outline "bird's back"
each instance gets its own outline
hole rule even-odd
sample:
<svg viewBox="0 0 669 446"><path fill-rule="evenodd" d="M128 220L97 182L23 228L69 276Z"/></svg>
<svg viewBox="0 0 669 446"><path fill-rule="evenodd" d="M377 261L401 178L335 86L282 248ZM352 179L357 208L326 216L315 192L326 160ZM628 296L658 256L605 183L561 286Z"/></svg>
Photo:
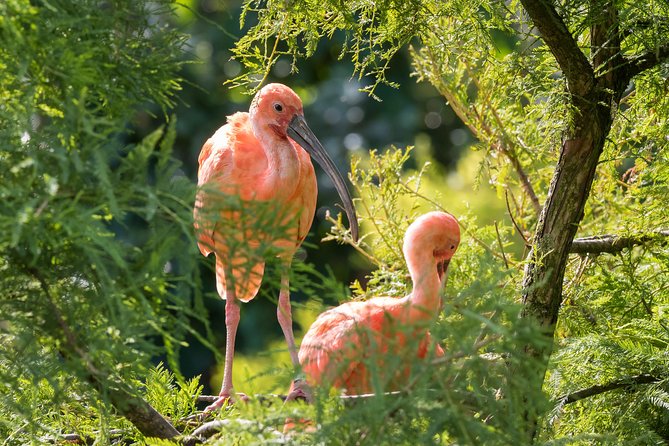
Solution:
<svg viewBox="0 0 669 446"><path fill-rule="evenodd" d="M345 389L350 395L373 392L372 375L376 375L386 390L394 390L404 382L410 371L406 364L417 358L424 358L427 354L431 344L430 336L425 325L418 326L400 322L406 309L402 299L378 297L367 301L359 301L346 303L322 313L310 328L303 340L299 353L300 363L311 384L324 384ZM442 350L437 346L436 353L443 354Z"/></svg>
<svg viewBox="0 0 669 446"><path fill-rule="evenodd" d="M227 123L216 131L204 144L199 156L198 185L200 186L215 181L222 192L239 194L243 200L252 199L257 191L257 182L253 182L258 176L263 174L267 168L267 158L258 140L253 133L249 118L249 114L245 112L238 112L227 117Z"/></svg>

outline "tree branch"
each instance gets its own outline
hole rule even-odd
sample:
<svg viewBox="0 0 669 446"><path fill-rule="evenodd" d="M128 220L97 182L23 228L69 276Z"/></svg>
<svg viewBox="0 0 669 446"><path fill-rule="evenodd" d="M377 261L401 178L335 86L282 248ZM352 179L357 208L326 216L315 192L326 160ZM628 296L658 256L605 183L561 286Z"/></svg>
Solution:
<svg viewBox="0 0 669 446"><path fill-rule="evenodd" d="M646 373L634 376L628 377L612 381L606 384L593 386L565 395L558 398L557 401L562 405L570 404L583 399L613 390L621 388L630 387L636 385L657 383L663 379Z"/></svg>
<svg viewBox="0 0 669 446"><path fill-rule="evenodd" d="M574 239L569 252L573 254L590 254L613 253L618 253L625 249L633 248L633 246L640 245L662 238L669 237L669 230L658 230L651 233L632 236L622 237L611 234L592 236Z"/></svg>
<svg viewBox="0 0 669 446"><path fill-rule="evenodd" d="M45 296L48 305L64 337L64 344L67 349L60 349L65 358L82 361L87 374L86 378L100 394L107 395L114 408L127 419L144 435L148 437L167 438L173 438L180 435L173 425L159 413L147 402L142 398L134 394L126 384L118 380L112 382L109 376L95 366L90 356L78 340L74 331L70 328L64 315L56 303L48 283L39 270L22 262L18 261L24 271L36 279Z"/></svg>
<svg viewBox="0 0 669 446"><path fill-rule="evenodd" d="M575 95L584 96L591 90L595 83L594 71L588 60L577 44L564 22L557 12L550 0L521 0L522 5L529 15L544 41L556 59L566 78L570 92Z"/></svg>
<svg viewBox="0 0 669 446"><path fill-rule="evenodd" d="M643 54L633 59L628 59L628 64L625 72L628 82L630 79L646 70L650 69L665 61L669 61L669 44L661 45L654 51Z"/></svg>
<svg viewBox="0 0 669 446"><path fill-rule="evenodd" d="M253 395L253 399L259 402L268 406L272 405L275 402L279 402L284 403L286 399L287 395L281 394L257 394ZM217 401L220 397L217 395L199 395L196 400L196 404L205 404L209 405Z"/></svg>

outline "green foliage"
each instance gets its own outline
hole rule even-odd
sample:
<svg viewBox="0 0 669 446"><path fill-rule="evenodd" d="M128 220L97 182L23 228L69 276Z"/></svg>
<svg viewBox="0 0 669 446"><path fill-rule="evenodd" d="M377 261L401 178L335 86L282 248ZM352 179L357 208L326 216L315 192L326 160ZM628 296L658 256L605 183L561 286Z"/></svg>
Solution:
<svg viewBox="0 0 669 446"><path fill-rule="evenodd" d="M666 444L669 407L667 326L669 253L666 243L651 243L617 254L574 256L569 259L554 349L542 395L528 378L543 381L541 364L528 360L522 349L542 343L540 333L522 318L519 294L529 236L539 217L563 137L587 115L571 119L564 77L518 2L412 1L246 1L241 20L247 31L231 51L248 68L231 82L245 85L267 77L280 56L288 56L295 72L298 58L313 56L322 38L344 37L340 58L350 59L359 78L373 78L366 90L373 95L381 83L399 87L388 75L390 62L409 45L414 75L435 87L477 139L476 154L464 157L461 165L477 172L474 190L453 192L460 176L439 170L422 148L374 151L353 160L351 174L363 231L361 243L354 244L337 218L327 239L354 246L375 268L366 281L352 283L353 298L406 295L411 287L401 251L403 231L422 211L441 209L455 213L463 227L463 241L451 265L442 313L430 332L447 348L444 359L414 365L409 383L402 393L351 401L319 388L315 406L252 403L228 408L217 415L224 429L210 444L259 444L269 442L350 444L525 444L528 415L542 414L538 440L547 444ZM170 444L174 442L145 439L108 404L114 391L129 385L187 434L200 385L179 375L177 361L186 334L208 343L192 326L193 320L209 331L195 265L199 256L190 226L194 189L171 156L176 139L176 119L131 143L126 127L136 111L167 113L180 89L181 52L186 38L161 23L173 14L168 0L95 2L6 0L0 4L0 182L0 341L0 433L8 444L43 444L71 432L106 444L119 438L140 444ZM616 111L578 235L606 233L627 236L669 227L666 198L669 194L669 103L666 60L634 77ZM633 60L666 53L669 12L666 1L616 2L623 55ZM590 27L602 20L604 2L553 2L586 56L590 58ZM341 301L346 292L330 273L316 273L309 263L296 261L290 282L315 302ZM281 352L274 348L257 363L240 361L254 375L280 390L294 372ZM643 374L653 376L653 383L633 383L568 404L567 394ZM316 431L297 429L287 437L280 433L287 418L312 420ZM495 210L484 216L482 195L496 197ZM164 355L170 368L150 368L151 358ZM316 313L310 307L301 316L305 328ZM267 283L276 283L278 269L268 269ZM464 196L471 209L454 201ZM270 287L263 287L263 295L275 295Z"/></svg>
<svg viewBox="0 0 669 446"><path fill-rule="evenodd" d="M98 430L107 430L109 410L103 403L114 390L146 374L152 356L164 354L173 368L185 334L192 331L189 318L202 319L201 298L194 288L195 247L191 226L193 186L179 173L179 164L171 158L176 129L175 118L137 143L125 143L128 122L137 108L153 103L165 110L170 107L179 88L178 69L183 36L153 20L171 11L169 2L78 2L60 1L42 3L14 0L0 4L0 91L4 98L0 107L0 171L4 172L0 188L0 282L3 292L0 302L2 348L0 366L3 381L1 435L19 444L75 428L88 429L86 407Z"/></svg>
<svg viewBox="0 0 669 446"><path fill-rule="evenodd" d="M18 383L24 391L15 401L16 407L0 406L0 413L3 417L5 444L44 444L60 441L62 435L77 435L83 439L94 439L103 444L117 441L121 438L128 442L135 441L139 444L153 444L153 440L148 440L138 433L127 420L110 410L103 400L94 396L94 392L87 386L72 381L67 373L55 372L52 376L37 383L23 378L18 378ZM196 399L202 389L198 382L198 378L183 381L168 371L161 365L146 371L138 385L140 392L155 409L171 419L181 431L187 433L192 430L188 424L188 416L194 412ZM39 402L39 424L27 422L16 416L17 407L29 406L35 404L35 400Z"/></svg>
<svg viewBox="0 0 669 446"><path fill-rule="evenodd" d="M462 242L451 263L442 316L431 331L446 347L446 359L436 359L434 364L416 364L406 394L373 398L345 406L335 398L320 400L317 439L342 439L337 444L349 444L357 438L364 438L364 444L448 444L453 441L466 444L521 444L524 433L524 410L544 410L543 396L529 394L532 386L511 371L514 364L529 368L539 366L527 362L521 346L541 340L536 330L518 318L519 306L514 303L516 288L513 272L507 265L508 261L499 249L491 249L500 239L494 225L478 227L464 215L461 222L465 230ZM368 280L366 290L357 282L351 286L358 300L376 296L404 296L412 289L400 247L406 227L419 215L430 210L449 211L427 196L422 185L424 178L430 176L432 169L426 166L417 172L405 167L411 150L392 149L382 154L371 152L368 159L352 161L351 177L359 198L357 204L364 235L358 247L379 267ZM333 220L331 239L350 244L341 221ZM331 414L333 404L338 408L336 414Z"/></svg>
<svg viewBox="0 0 669 446"><path fill-rule="evenodd" d="M144 393L145 392L147 401L162 414L174 420L178 420L186 418L194 412L196 401L202 390L197 378L184 381L177 381L175 375L171 373L160 364L150 370L146 377Z"/></svg>
<svg viewBox="0 0 669 446"><path fill-rule="evenodd" d="M385 79L386 68L400 49L409 45L416 78L432 83L479 141L474 148L483 151L479 168L479 190L494 189L508 214L493 225L478 224L470 212L457 214L466 232L455 260L446 295L458 303L443 320L460 319L460 297L477 314L513 331L526 249L545 200L560 147L572 129L591 117L573 115L565 88L565 78L519 2L465 2L453 1L351 2L290 2L246 2L246 15L254 14L258 21L235 48L236 55L254 73L266 73L281 55L310 56L320 40L342 32L348 42L340 56L354 62L356 74L373 76L369 92ZM605 392L574 404L560 405L547 416L539 438L551 444L605 444L666 442L666 365L667 245L661 241L615 255L570 257L564 284L564 297L556 333L556 347L544 389L553 399L581 389L644 373L652 374L660 381ZM613 4L617 22L611 32L620 32L620 54L632 61L658 56L661 60L633 78L616 110L578 235L610 233L623 237L669 227L666 199L668 195L667 63L669 11L665 2L651 0L642 2L556 2L556 9L586 57L592 61L598 48L591 48L591 28L606 21ZM358 247L377 268L365 288L354 282L353 292L360 300L376 294L403 295L409 286L401 257L401 235L413 216L426 209L459 207L441 197L449 195L446 174L421 170L422 161L417 172L401 167L410 157L409 153L393 150L384 155L374 152L353 162L351 178L360 193L357 207L367 233ZM494 440L472 425L462 430L450 424L446 431L464 443L503 441L503 434L514 431L514 423L502 424ZM377 418L364 419L373 439L405 437ZM464 348L477 338L458 333L453 340L446 329L439 338ZM328 238L350 244L339 221ZM474 372L474 388L487 378ZM503 335L507 341L521 335L514 331ZM509 398L509 408L526 400ZM486 346L497 353L503 346ZM458 437L457 431L473 435ZM342 438L338 430L331 438ZM595 74L605 76L596 66Z"/></svg>

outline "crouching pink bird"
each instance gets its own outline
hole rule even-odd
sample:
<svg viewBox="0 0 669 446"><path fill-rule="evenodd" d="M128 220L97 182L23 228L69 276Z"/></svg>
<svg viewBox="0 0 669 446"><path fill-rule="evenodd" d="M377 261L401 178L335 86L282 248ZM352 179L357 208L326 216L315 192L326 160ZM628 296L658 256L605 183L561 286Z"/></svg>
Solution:
<svg viewBox="0 0 669 446"><path fill-rule="evenodd" d="M308 384L328 385L343 389L349 394L373 393L372 379L378 379L385 390L398 390L407 379L411 369L404 364L411 364L416 357L425 358L432 343L427 327L435 320L441 307L441 291L446 281L448 265L459 244L460 238L459 226L454 216L441 212L430 212L420 217L409 226L404 238L403 251L413 283L413 291L404 298L376 297L369 300L348 302L321 314L306 333L299 351L299 359ZM301 396L302 389L294 385L289 394L290 399ZM434 350L436 355L443 356L443 350L437 345Z"/></svg>
<svg viewBox="0 0 669 446"><path fill-rule="evenodd" d="M218 400L205 410L214 410L233 398L232 368L236 333L240 317L239 303L253 299L258 292L264 271L265 260L261 247L272 246L281 261L282 267L277 317L285 337L294 367L298 366L297 351L293 335L288 276L292 257L307 235L313 219L317 196L317 182L309 154L318 162L332 180L341 198L349 221L352 237L357 240L358 227L354 207L345 182L325 150L305 122L301 99L288 87L281 84L268 84L254 96L249 113L238 112L228 117L228 122L206 141L199 156L198 187L194 212L194 221L200 251L205 257L213 252L216 257L216 280L218 293L226 302L226 347L224 377Z"/></svg>

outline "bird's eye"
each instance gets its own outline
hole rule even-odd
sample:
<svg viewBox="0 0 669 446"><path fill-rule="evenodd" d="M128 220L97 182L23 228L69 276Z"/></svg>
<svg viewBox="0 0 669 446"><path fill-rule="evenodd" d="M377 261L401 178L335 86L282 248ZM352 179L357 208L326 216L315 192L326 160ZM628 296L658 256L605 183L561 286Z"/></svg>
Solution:
<svg viewBox="0 0 669 446"><path fill-rule="evenodd" d="M276 111L278 112L282 112L283 110L283 106L279 103L275 103L273 106Z"/></svg>
<svg viewBox="0 0 669 446"><path fill-rule="evenodd" d="M455 245L451 245L450 249L452 250L455 249Z"/></svg>

